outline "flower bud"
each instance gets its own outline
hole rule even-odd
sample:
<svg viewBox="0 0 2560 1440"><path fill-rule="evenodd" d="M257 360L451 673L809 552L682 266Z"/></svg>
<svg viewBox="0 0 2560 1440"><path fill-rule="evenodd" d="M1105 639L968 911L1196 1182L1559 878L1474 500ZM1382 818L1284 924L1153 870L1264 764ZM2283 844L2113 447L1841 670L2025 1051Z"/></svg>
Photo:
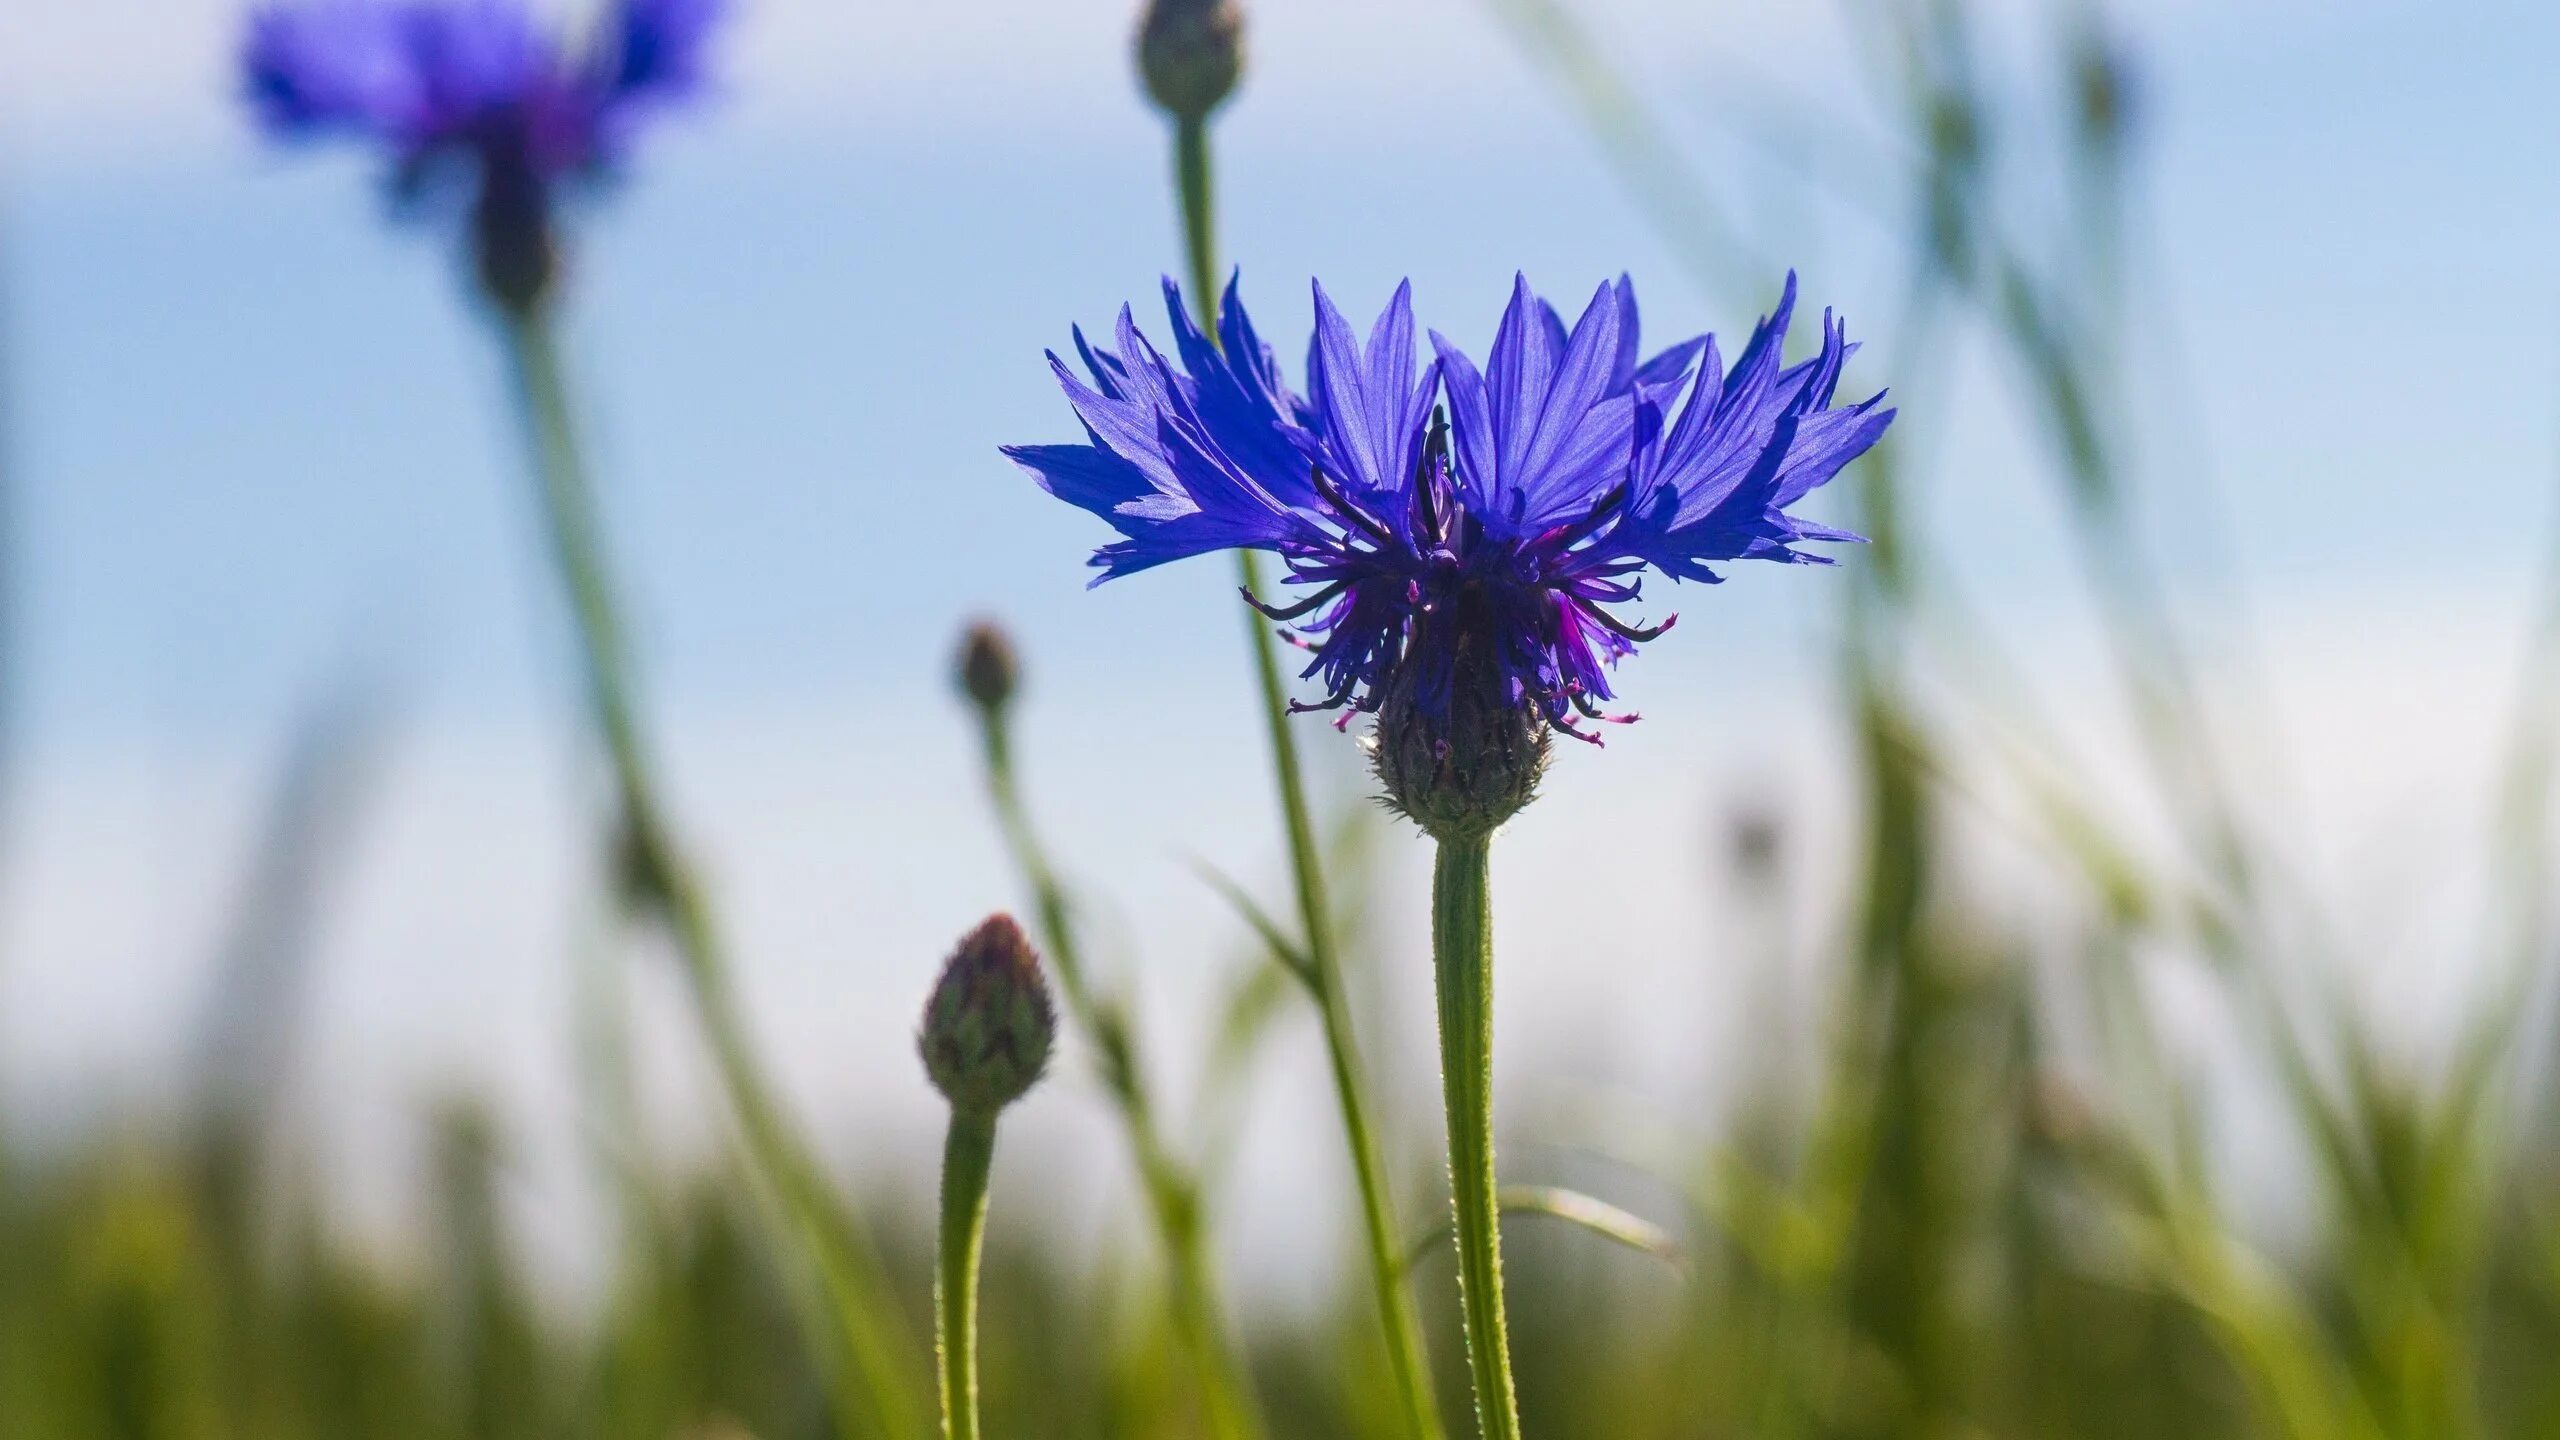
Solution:
<svg viewBox="0 0 2560 1440"><path fill-rule="evenodd" d="M1238 0L1151 0L1141 22L1137 44L1139 71L1154 102L1178 120L1202 120L1231 94L1242 71L1244 15Z"/></svg>
<svg viewBox="0 0 2560 1440"><path fill-rule="evenodd" d="M2126 54L2105 35L2093 33L2082 37L2073 57L2073 77L2078 122L2083 133L2108 144L2122 140L2133 117L2133 105L2139 98L2134 88L2138 79Z"/></svg>
<svg viewBox="0 0 2560 1440"><path fill-rule="evenodd" d="M1373 736L1372 761L1386 801L1438 841L1476 839L1489 835L1533 799L1552 749L1549 728L1542 715L1507 698L1490 668L1458 664L1445 704L1436 711L1422 701L1415 666L1404 666L1388 683Z"/></svg>
<svg viewBox="0 0 2560 1440"><path fill-rule="evenodd" d="M990 1116L1021 1097L1041 1077L1053 1049L1056 1027L1054 1007L1037 956L1015 920L998 913L965 937L948 961L926 1007L918 1044L929 1077L957 1112Z"/></svg>
<svg viewBox="0 0 2560 1440"><path fill-rule="evenodd" d="M490 161L472 217L473 258L482 290L509 316L531 316L549 296L559 271L559 254L552 226L550 198L542 181L523 165Z"/></svg>
<svg viewBox="0 0 2560 1440"><path fill-rule="evenodd" d="M1734 868L1744 878L1756 883L1766 882L1776 874L1784 858L1785 834L1782 820L1774 808L1752 803L1740 809L1731 817L1728 835Z"/></svg>
<svg viewBox="0 0 2560 1440"><path fill-rule="evenodd" d="M2099 1129L2097 1113L2081 1090L2060 1073L2047 1069L2032 1075L2024 1097L2021 1120L2030 1139L2055 1150L2068 1150L2088 1142Z"/></svg>
<svg viewBox="0 0 2560 1440"><path fill-rule="evenodd" d="M1008 634L991 619L973 622L964 633L955 671L961 691L979 708L990 711L1001 709L1014 697L1019 681L1019 661Z"/></svg>

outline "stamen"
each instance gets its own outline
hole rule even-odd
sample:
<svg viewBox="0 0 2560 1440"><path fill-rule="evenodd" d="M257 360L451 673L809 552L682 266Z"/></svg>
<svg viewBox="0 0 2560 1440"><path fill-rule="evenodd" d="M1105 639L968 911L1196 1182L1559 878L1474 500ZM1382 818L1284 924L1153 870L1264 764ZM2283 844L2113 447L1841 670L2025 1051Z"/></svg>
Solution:
<svg viewBox="0 0 2560 1440"><path fill-rule="evenodd" d="M1605 741L1599 736L1587 733L1575 727L1568 718L1552 722L1552 728L1558 732L1598 748L1605 748Z"/></svg>
<svg viewBox="0 0 2560 1440"><path fill-rule="evenodd" d="M1347 680L1323 701L1310 703L1293 700L1288 703L1288 711L1293 714L1337 710L1342 708L1349 703L1351 692L1356 682Z"/></svg>
<svg viewBox="0 0 2560 1440"><path fill-rule="evenodd" d="M1442 471L1446 453L1447 425L1445 406L1435 404L1422 452L1418 458L1412 487L1415 498L1419 533L1429 538L1436 545L1449 538L1442 525L1438 508L1438 478Z"/></svg>
<svg viewBox="0 0 2560 1440"><path fill-rule="evenodd" d="M1367 535L1381 545L1392 547L1400 543L1384 526L1349 498L1327 475L1320 464L1311 465L1311 482L1318 494L1332 506L1346 526Z"/></svg>
<svg viewBox="0 0 2560 1440"><path fill-rule="evenodd" d="M1592 603L1609 604L1632 602L1641 598L1641 585L1628 585L1601 578L1582 578L1557 586L1579 600Z"/></svg>
<svg viewBox="0 0 2560 1440"><path fill-rule="evenodd" d="M1298 603L1282 607L1263 602L1248 589L1240 586L1239 591L1247 603L1268 618L1277 621L1289 621L1302 617L1327 602L1345 588L1347 581L1335 581Z"/></svg>
<svg viewBox="0 0 2560 1440"><path fill-rule="evenodd" d="M1594 604L1579 601L1576 607L1604 628L1624 639L1637 642L1646 642L1655 639L1675 626L1678 619L1676 611L1658 625L1648 626L1631 625Z"/></svg>
<svg viewBox="0 0 2560 1440"><path fill-rule="evenodd" d="M1601 498L1582 518L1548 533L1540 542L1564 550L1597 531L1614 517L1612 512L1624 510L1632 490L1627 482L1622 481Z"/></svg>
<svg viewBox="0 0 2560 1440"><path fill-rule="evenodd" d="M1579 684L1567 688L1573 706L1587 719L1610 724L1634 724L1642 717L1636 712L1611 713L1603 712Z"/></svg>

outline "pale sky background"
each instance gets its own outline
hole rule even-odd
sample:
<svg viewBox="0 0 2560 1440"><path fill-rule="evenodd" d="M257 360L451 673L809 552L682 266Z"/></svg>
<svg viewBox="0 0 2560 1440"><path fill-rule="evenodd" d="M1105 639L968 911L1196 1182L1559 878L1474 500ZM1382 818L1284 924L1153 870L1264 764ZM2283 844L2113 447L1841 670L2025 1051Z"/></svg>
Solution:
<svg viewBox="0 0 2560 1440"><path fill-rule="evenodd" d="M1119 3L742 1L717 104L665 127L580 236L569 337L637 616L663 749L732 924L760 1033L849 1170L922 1154L935 1115L907 1044L913 1012L949 940L1015 892L994 848L944 662L962 616L996 613L1018 629L1033 671L1025 741L1040 813L1174 1066L1241 939L1191 869L1202 856L1279 894L1268 786L1223 566L1182 567L1088 594L1081 561L1103 527L1031 490L993 447L1075 433L1039 356L1179 263L1159 125L1134 94ZM531 534L496 358L440 237L386 227L365 158L264 152L235 113L226 0L0 0L0 285L20 606L0 909L0 1084L16 1112L56 1123L162 1093L173 1083L250 836L295 716L351 666L384 675L394 703L385 766L322 930L305 1068L316 1116L349 1154L397 1156L418 1098L459 1084L494 1089L528 1117L527 1208L568 1228L571 955L591 916L560 613ZM2143 78L2146 505L2215 664L2258 674L2308 865L2343 902L2386 998L2444 1010L2459 989L2427 924L2458 888L2560 474L2560 180L2548 69L2560 15L2536 3L2177 3L2119 9ZM1719 812L1743 800L1790 807L1816 916L1842 832L1845 780L1825 704L1841 577L1764 566L1680 603L1685 623L1625 673L1644 722L1600 753L1572 753L1503 852L1505 1070L1624 1088L1632 1106L1689 1123L1752 993L1713 874ZM1485 6L1462 0L1256 4L1251 78L1220 130L1226 238L1267 332L1302 333L1308 274L1358 309L1410 274L1434 323L1480 343L1516 267L1562 297L1633 271L1653 336L1746 327L1748 299L1699 293ZM1582 9L1811 300L1879 337L1899 291L1891 187L1822 200L1732 134L1794 106L1883 145L1832 7L1591 0ZM1896 386L1928 455L1926 524L2100 774L2122 767L2035 436L2018 425L2004 370L1973 354L1884 375L1878 345L1852 383ZM1339 1165L1319 1068L1302 1024L1266 1075L1256 1173L1328 1178ZM1368 1044L1416 1107L1431 1093L1411 885L1388 914L1391 1004ZM1025 1146L1097 1188L1118 1163L1088 1090L1061 1084L1035 1102ZM680 1112L690 1057L658 994L652 1073ZM1352 795L1350 745L1310 722L1301 742ZM1233 1217L1242 1246L1304 1221L1293 1202ZM1400 832L1385 847L1408 882L1422 852Z"/></svg>

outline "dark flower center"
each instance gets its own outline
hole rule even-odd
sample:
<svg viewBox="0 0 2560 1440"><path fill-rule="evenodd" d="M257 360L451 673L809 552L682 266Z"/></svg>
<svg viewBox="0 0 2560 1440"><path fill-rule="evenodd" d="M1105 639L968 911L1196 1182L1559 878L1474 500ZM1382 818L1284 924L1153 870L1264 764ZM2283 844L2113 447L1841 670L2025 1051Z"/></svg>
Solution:
<svg viewBox="0 0 2560 1440"><path fill-rule="evenodd" d="M1596 553L1597 544L1629 517L1630 489L1620 484L1579 517L1523 538L1496 538L1460 498L1444 410L1435 408L1405 492L1391 499L1407 508L1398 516L1378 493L1348 490L1318 465L1311 467L1311 487L1342 534L1308 541L1286 552L1294 580L1316 588L1285 608L1246 597L1273 620L1303 623L1289 638L1316 656L1304 674L1325 680L1327 696L1296 710L1340 710L1342 727L1357 713L1379 711L1392 689L1402 707L1444 718L1453 704L1519 709L1580 739L1598 743L1577 721L1627 721L1599 709L1608 692L1599 669L1670 626L1632 626L1602 607L1637 598L1635 585L1621 581L1634 563Z"/></svg>

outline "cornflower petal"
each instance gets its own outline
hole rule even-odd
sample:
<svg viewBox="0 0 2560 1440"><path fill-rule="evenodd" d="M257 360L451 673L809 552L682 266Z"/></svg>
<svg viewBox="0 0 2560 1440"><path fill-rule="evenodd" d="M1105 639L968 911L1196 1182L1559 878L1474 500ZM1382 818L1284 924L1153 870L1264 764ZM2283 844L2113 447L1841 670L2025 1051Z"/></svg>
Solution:
<svg viewBox="0 0 2560 1440"><path fill-rule="evenodd" d="M1828 563L1799 545L1858 538L1785 512L1877 441L1894 416L1879 396L1845 407L1831 403L1853 346L1829 314L1816 355L1791 367L1782 358L1797 289L1795 277L1728 370L1712 337L1695 337L1643 359L1633 285L1624 275L1598 289L1572 326L1518 277L1483 368L1438 331L1429 332L1436 360L1417 376L1410 285L1399 287L1363 342L1320 285L1313 288L1305 399L1290 394L1231 282L1219 330L1223 346L1210 346L1167 286L1179 371L1150 346L1124 309L1110 352L1078 342L1091 384L1051 358L1090 444L1006 448L1047 490L1106 518L1124 537L1095 555L1105 579L1208 550L1248 546L1278 553L1288 569L1282 596L1249 598L1273 619L1294 624L1322 708L1436 715L1471 695L1596 743L1586 724L1634 718L1610 713L1612 667L1677 617L1649 624L1614 608L1640 602L1643 571L1714 584L1714 564L1743 559Z"/></svg>

